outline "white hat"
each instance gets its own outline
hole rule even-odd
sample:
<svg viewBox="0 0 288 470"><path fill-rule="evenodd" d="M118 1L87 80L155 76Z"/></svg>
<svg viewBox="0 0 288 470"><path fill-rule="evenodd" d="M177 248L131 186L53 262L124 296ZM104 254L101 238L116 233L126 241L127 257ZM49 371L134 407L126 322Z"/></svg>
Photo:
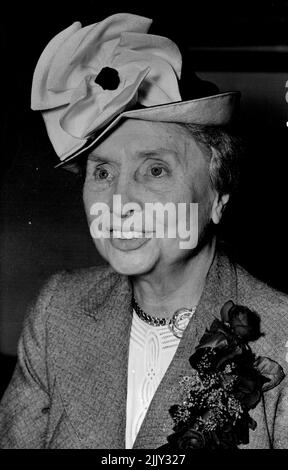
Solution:
<svg viewBox="0 0 288 470"><path fill-rule="evenodd" d="M32 110L40 110L43 116L49 137L62 163L69 161L92 146L123 118L130 118L154 121L188 123L211 125L225 125L229 123L239 99L239 92L230 92L182 102L178 85L181 76L182 58L177 45L165 37L146 34L153 20L130 14L115 14L98 23L83 28L78 21L53 38L45 48L37 64L33 78L31 104Z"/></svg>

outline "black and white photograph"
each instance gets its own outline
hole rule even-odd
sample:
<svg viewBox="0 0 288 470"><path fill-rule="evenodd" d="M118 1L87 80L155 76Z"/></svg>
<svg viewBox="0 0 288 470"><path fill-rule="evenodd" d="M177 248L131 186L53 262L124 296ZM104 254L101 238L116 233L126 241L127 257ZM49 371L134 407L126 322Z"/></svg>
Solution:
<svg viewBox="0 0 288 470"><path fill-rule="evenodd" d="M193 450L266 450L288 449L288 190L288 0L143 2L85 0L78 2L48 0L44 2L8 2L1 13L2 103L1 109L0 340L0 449L93 449L104 452L98 463L130 466L184 465L187 454L193 458ZM144 450L146 462L137 458Z"/></svg>

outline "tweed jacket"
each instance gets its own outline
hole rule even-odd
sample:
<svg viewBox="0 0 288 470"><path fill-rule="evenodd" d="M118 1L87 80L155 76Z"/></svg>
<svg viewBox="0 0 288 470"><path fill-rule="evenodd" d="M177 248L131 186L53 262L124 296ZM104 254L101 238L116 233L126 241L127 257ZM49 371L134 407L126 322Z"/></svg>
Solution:
<svg viewBox="0 0 288 470"><path fill-rule="evenodd" d="M109 267L99 267L55 275L44 288L34 307L26 317L18 351L18 362L13 376L0 405L0 448L99 448L106 449L125 448L125 436L127 373L129 338L132 316L130 279L116 273ZM166 438L172 431L173 424L168 411L171 405L177 403L180 377L190 373L189 358L207 326L218 316L223 303L230 299L257 311L261 316L261 328L265 335L251 345L257 354L269 357L279 362L287 373L288 308L288 297L257 280L223 254L217 253L207 276L205 287L199 305L180 342L177 351L154 396L135 441L134 448L147 449L156 448L167 442ZM264 394L264 398L251 413L257 424L256 431L250 431L250 443L242 448L288 448L288 385L286 377L280 385Z"/></svg>

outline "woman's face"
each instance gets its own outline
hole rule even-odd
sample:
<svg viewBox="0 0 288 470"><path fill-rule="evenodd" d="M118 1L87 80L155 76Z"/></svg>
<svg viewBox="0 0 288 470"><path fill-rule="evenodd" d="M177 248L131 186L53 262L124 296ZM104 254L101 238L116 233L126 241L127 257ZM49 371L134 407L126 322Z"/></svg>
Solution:
<svg viewBox="0 0 288 470"><path fill-rule="evenodd" d="M127 119L89 155L83 195L86 214L95 245L100 253L116 271L129 275L146 273L158 267L170 267L190 257L200 237L211 218L211 207L214 194L210 185L207 156L186 130L176 124ZM100 208L107 208L105 222L102 215L103 225L99 225ZM105 228L105 237L96 234L95 227ZM186 223L191 232L189 236L182 231L186 229ZM165 205L169 209L166 213L161 210ZM158 203L158 210L155 209L154 203Z"/></svg>

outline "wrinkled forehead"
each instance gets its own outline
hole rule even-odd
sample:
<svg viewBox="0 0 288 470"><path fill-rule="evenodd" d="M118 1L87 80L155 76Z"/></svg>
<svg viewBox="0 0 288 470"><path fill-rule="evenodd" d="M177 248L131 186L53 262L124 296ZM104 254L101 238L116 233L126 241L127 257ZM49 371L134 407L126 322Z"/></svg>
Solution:
<svg viewBox="0 0 288 470"><path fill-rule="evenodd" d="M191 134L184 127L179 124L173 123L155 122L133 119L126 119L97 146L93 150L88 159L99 158L116 158L119 160L125 158L132 158L136 157L140 154L151 153L159 154L167 152L184 163L191 161L203 160L203 149L197 143Z"/></svg>

